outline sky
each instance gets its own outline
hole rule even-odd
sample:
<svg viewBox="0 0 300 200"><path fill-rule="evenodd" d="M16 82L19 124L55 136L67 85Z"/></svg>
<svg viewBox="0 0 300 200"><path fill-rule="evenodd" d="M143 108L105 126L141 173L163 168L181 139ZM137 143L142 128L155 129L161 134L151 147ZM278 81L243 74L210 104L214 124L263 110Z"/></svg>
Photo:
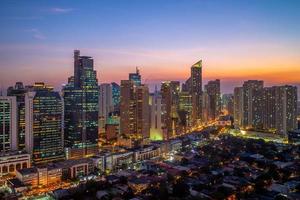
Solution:
<svg viewBox="0 0 300 200"><path fill-rule="evenodd" d="M58 88L67 82L67 78L73 74L73 49L80 49L82 55L93 56L99 83L118 81L128 78L128 73L134 71L137 65L140 69L144 83L148 84L152 87L164 80L186 80L190 74L190 66L199 60L203 59L203 76L204 82L215 79L221 79L221 88L223 93L231 93L235 86L240 86L244 80L253 79L259 79L264 80L266 86L287 84L300 85L300 0L293 0L231 0L125 0L49 1L45 0L33 1L2 0L0 10L0 88L5 88L13 84L17 81L22 81L26 84L31 84L37 81L43 81Z"/></svg>

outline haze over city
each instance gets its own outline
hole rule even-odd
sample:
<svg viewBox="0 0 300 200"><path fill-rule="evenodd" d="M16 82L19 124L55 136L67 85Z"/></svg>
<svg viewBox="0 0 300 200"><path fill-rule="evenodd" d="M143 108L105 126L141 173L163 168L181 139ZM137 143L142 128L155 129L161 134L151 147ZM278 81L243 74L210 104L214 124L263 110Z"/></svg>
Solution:
<svg viewBox="0 0 300 200"><path fill-rule="evenodd" d="M189 75L189 67L198 60L203 59L203 75L204 81L217 78L221 79L222 84L221 88L222 92L232 92L234 87L242 84L243 80L252 79L263 79L267 85L278 84L286 84L299 85L300 61L300 24L299 1L207 1L203 0L179 1L95 1L91 3L80 1L45 1L41 2L33 1L5 1L1 3L0 14L1 35L0 42L0 86L2 90L18 81L22 81L26 84L31 84L37 81L45 81L58 89L67 82L66 78L73 71L72 54L73 49L79 49L94 58L99 83L118 81L127 77L128 72L134 71L136 66L140 68L145 83L149 84L151 88L163 80L178 80L185 81Z"/></svg>

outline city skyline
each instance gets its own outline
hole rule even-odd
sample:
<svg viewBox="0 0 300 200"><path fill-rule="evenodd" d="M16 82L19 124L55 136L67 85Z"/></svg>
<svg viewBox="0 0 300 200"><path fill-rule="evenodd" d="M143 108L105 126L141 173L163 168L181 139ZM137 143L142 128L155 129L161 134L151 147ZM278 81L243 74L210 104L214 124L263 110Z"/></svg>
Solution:
<svg viewBox="0 0 300 200"><path fill-rule="evenodd" d="M162 2L154 1L149 2L127 1L104 1L87 4L76 2L71 4L67 1L38 3L31 1L25 3L19 2L7 1L1 10L0 24L6 29L1 30L0 46L0 65L3 70L0 76L0 88L3 92L17 81L22 81L26 84L32 84L38 81L45 81L57 89L61 89L62 84L66 84L66 78L72 71L72 49L80 49L94 58L99 83L112 82L118 82L126 78L129 72L134 72L136 65L140 68L145 83L153 90L154 86L165 80L176 80L185 81L189 75L189 67L198 60L203 59L203 74L204 84L209 80L220 79L222 93L232 93L235 86L241 86L244 80L253 79L264 80L266 85L300 84L299 75L299 40L297 36L300 32L298 21L300 17L297 11L300 5L295 1L282 2L278 1L241 1L232 5L230 1L198 1L176 2L166 1ZM80 22L80 28L76 26L75 22Z"/></svg>

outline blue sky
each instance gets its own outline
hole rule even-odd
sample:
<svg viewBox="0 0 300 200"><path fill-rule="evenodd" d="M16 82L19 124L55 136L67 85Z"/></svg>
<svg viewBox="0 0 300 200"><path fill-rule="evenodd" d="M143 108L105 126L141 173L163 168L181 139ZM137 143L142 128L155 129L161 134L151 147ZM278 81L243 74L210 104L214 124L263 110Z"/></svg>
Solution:
<svg viewBox="0 0 300 200"><path fill-rule="evenodd" d="M267 84L300 84L300 78L290 75L299 73L300 53L300 1L252 0L231 1L199 0L154 0L60 1L8 1L1 2L0 15L0 66L2 73L0 74L1 86L6 87L17 81L23 81L28 84L38 81L44 81L57 87L66 82L68 76L72 75L72 49L81 49L82 54L94 56L100 82L118 81L127 78L127 74L135 69L135 66L140 66L142 74L146 82L153 85L165 79L173 79L185 80L189 75L189 66L200 59L204 59L204 80L220 78L223 84L222 90L229 93L234 86L239 84L245 79L258 78L265 79Z"/></svg>

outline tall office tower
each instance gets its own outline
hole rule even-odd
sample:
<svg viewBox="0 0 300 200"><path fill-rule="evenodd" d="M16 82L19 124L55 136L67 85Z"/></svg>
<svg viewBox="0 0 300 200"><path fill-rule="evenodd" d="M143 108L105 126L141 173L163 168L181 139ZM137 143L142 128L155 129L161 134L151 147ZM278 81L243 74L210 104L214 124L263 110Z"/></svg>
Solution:
<svg viewBox="0 0 300 200"><path fill-rule="evenodd" d="M248 80L250 81L245 81L243 85L243 109L242 126L245 128L253 128L257 129L258 128L262 128L262 101L263 85L263 81L255 80Z"/></svg>
<svg viewBox="0 0 300 200"><path fill-rule="evenodd" d="M133 81L136 86L140 86L141 84L141 77L138 67L136 67L136 72L134 73L129 73L129 80Z"/></svg>
<svg viewBox="0 0 300 200"><path fill-rule="evenodd" d="M80 50L74 50L74 75L68 79L68 84L63 88L64 106L64 136L67 158L80 158L93 155L98 151L97 141L98 139L98 103L99 93L97 75L96 71L94 69L93 59L88 56L80 56Z"/></svg>
<svg viewBox="0 0 300 200"><path fill-rule="evenodd" d="M201 60L191 66L191 87L190 91L192 95L193 101L193 115L192 113L193 122L195 125L201 123L202 119L202 60Z"/></svg>
<svg viewBox="0 0 300 200"><path fill-rule="evenodd" d="M25 94L27 90L23 85L23 83L21 82L17 82L14 87L9 87L7 90L7 96L14 96L16 97L17 105L17 145L19 150L23 150L25 147Z"/></svg>
<svg viewBox="0 0 300 200"><path fill-rule="evenodd" d="M117 83L113 82L111 83L112 89L112 97L113 101L114 111L119 111L120 109L120 87Z"/></svg>
<svg viewBox="0 0 300 200"><path fill-rule="evenodd" d="M204 119L206 119L208 121L215 120L218 116L220 114L221 108L221 104L220 85L220 81L221 80L217 79L213 81L209 81L207 85L205 85L205 96L204 100L205 104L203 113L205 114Z"/></svg>
<svg viewBox="0 0 300 200"><path fill-rule="evenodd" d="M120 133L123 135L128 136L134 133L135 133L136 127L136 120L135 122L136 116L136 103L135 98L136 100L135 93L135 89L134 82L129 80L121 80L120 99Z"/></svg>
<svg viewBox="0 0 300 200"><path fill-rule="evenodd" d="M99 89L99 115L100 117L104 117L106 123L109 113L113 111L113 102L112 91L112 87L110 84L106 83L102 84L100 84Z"/></svg>
<svg viewBox="0 0 300 200"><path fill-rule="evenodd" d="M144 85L141 85L136 87L136 113L137 113L136 117L137 131L136 131L138 138L150 138L150 125L149 112L150 114L149 107L149 91L148 86Z"/></svg>
<svg viewBox="0 0 300 200"><path fill-rule="evenodd" d="M191 120L193 107L192 104L192 95L188 92L185 91L184 93L183 91L179 93L179 110L178 112L180 120L180 125L185 129L182 131L186 131L190 129L192 125L192 118Z"/></svg>
<svg viewBox="0 0 300 200"><path fill-rule="evenodd" d="M149 88L145 85L136 86L134 81L130 80L121 80L121 84L120 109L120 124L121 134L135 140L145 139L149 138L150 125L149 124Z"/></svg>
<svg viewBox="0 0 300 200"><path fill-rule="evenodd" d="M182 91L185 92L190 92L191 88L191 77L190 77L185 81L186 82L182 84Z"/></svg>
<svg viewBox="0 0 300 200"><path fill-rule="evenodd" d="M171 117L172 101L171 89L170 85L170 81L163 81L161 85L162 106L162 120L163 124L162 126L164 133L165 136L166 134L166 138L169 139L172 135L172 121Z"/></svg>
<svg viewBox="0 0 300 200"><path fill-rule="evenodd" d="M162 127L162 98L160 94L156 89L155 92L150 95L149 103L150 105L150 139L153 140L163 140L164 138Z"/></svg>
<svg viewBox="0 0 300 200"><path fill-rule="evenodd" d="M17 106L16 97L6 96L0 96L0 152L5 152L11 150L17 150Z"/></svg>
<svg viewBox="0 0 300 200"><path fill-rule="evenodd" d="M233 116L234 112L234 95L232 94L223 94L221 100L222 98L222 112L225 114L229 114L227 115Z"/></svg>
<svg viewBox="0 0 300 200"><path fill-rule="evenodd" d="M26 126L25 133L25 145L26 151L32 155L33 162L37 164L60 160L64 159L63 142L62 120L63 112L63 103L61 97L58 92L53 91L53 87L48 87L43 83L36 83L34 86L34 90L26 93L25 98L25 114L26 112L25 121Z"/></svg>
<svg viewBox="0 0 300 200"><path fill-rule="evenodd" d="M237 87L235 88L234 89L234 121L234 125L240 127L242 126L243 112L243 102L244 104L243 97L243 87Z"/></svg>
<svg viewBox="0 0 300 200"><path fill-rule="evenodd" d="M162 115L163 127L164 131L168 138L172 137L176 135L178 130L177 128L179 116L178 117L179 99L180 83L177 81L164 81L161 86L161 90L163 109L162 108L163 117Z"/></svg>

